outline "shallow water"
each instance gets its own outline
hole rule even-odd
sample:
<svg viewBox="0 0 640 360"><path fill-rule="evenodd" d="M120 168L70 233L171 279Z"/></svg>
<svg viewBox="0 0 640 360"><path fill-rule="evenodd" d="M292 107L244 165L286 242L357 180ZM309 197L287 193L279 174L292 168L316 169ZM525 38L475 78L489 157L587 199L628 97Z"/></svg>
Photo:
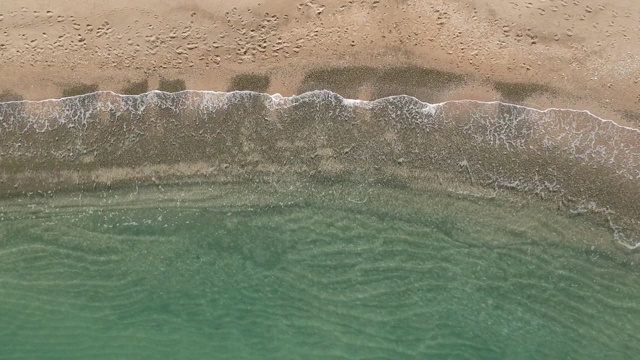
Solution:
<svg viewBox="0 0 640 360"><path fill-rule="evenodd" d="M631 359L640 351L639 268L633 255L615 246L609 230L580 217L569 218L532 203L443 192L341 184L327 185L217 185L206 187L151 188L112 193L57 196L53 198L5 200L0 209L0 359L266 359L366 359Z"/></svg>
<svg viewBox="0 0 640 360"><path fill-rule="evenodd" d="M347 99L328 91L316 91L290 97L249 92L186 91L176 93L152 92L128 97L106 91L38 102L22 101L0 103L0 197L74 190L108 190L132 184L191 182L263 181L275 176L329 179L333 181L354 177L365 183L416 183L433 182L462 183L527 194L557 204L567 212L587 212L608 220L618 243L632 250L640 247L640 130L619 125L584 111L565 109L539 110L500 102L452 101L436 104L425 103L408 96L396 96L370 101Z"/></svg>

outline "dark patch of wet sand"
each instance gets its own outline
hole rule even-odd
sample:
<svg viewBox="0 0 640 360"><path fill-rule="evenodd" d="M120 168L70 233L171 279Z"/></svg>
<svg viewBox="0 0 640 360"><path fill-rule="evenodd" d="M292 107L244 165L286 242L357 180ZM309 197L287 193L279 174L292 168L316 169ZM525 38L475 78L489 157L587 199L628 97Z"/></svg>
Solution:
<svg viewBox="0 0 640 360"><path fill-rule="evenodd" d="M358 98L361 93L367 89L373 89L367 100L376 99L397 95L406 95L415 97L421 101L430 102L435 102L440 94L453 87L461 85L466 81L465 76L453 73L425 67L413 66L403 66L382 68L367 66L351 66L311 70L305 76L299 89L299 93L317 90L330 90L344 97L353 99Z"/></svg>
<svg viewBox="0 0 640 360"><path fill-rule="evenodd" d="M263 93L267 92L270 85L271 80L268 75L256 74L251 73L249 74L240 74L233 77L227 91L251 91Z"/></svg>
<svg viewBox="0 0 640 360"><path fill-rule="evenodd" d="M159 83L158 91L173 93L183 91L187 89L185 79L168 79L161 77Z"/></svg>
<svg viewBox="0 0 640 360"><path fill-rule="evenodd" d="M95 92L99 90L98 84L75 83L68 86L62 89L62 97L70 97L88 94Z"/></svg>
<svg viewBox="0 0 640 360"><path fill-rule="evenodd" d="M149 91L149 86L148 79L143 79L143 80L131 82L124 86L121 90L121 94L126 95L137 95L145 93Z"/></svg>

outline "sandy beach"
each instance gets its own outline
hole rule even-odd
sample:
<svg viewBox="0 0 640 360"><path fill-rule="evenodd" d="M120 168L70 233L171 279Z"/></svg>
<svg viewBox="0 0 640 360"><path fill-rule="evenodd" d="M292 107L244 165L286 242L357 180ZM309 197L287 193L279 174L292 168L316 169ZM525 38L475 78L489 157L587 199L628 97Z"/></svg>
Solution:
<svg viewBox="0 0 640 360"><path fill-rule="evenodd" d="M79 6L75 1L5 1L0 6L0 101L58 98L101 90L133 95L152 90L177 91L185 89L222 91L245 90L291 95L315 89L328 89L350 98L368 99L404 93L430 103L456 99L497 100L540 108L558 107L588 110L600 117L635 127L640 121L640 3L631 0L601 1L555 0L508 1L470 0L387 1L281 0L197 1L88 1Z"/></svg>

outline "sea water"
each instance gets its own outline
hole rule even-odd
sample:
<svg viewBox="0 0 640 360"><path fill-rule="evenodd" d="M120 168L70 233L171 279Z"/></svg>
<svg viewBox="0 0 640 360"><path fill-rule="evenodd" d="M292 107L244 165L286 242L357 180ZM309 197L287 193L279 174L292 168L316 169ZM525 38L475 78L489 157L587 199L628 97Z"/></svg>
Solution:
<svg viewBox="0 0 640 360"><path fill-rule="evenodd" d="M577 218L560 216L540 206L449 193L402 190L380 187L365 188L343 184L324 186L315 184L295 196L269 185L222 185L133 190L101 195L38 200L23 208L5 200L0 229L0 359L292 359L307 358L330 359L632 359L640 350L637 337L640 332L640 269L634 257L601 244L612 239L607 229Z"/></svg>
<svg viewBox="0 0 640 360"><path fill-rule="evenodd" d="M403 96L370 102L346 100L326 91L289 98L251 93L152 93L131 97L104 92L56 101L0 103L0 359L542 359L632 359L640 353L640 285L637 247L640 161L639 132L570 109L541 111L500 103L455 102L431 105Z"/></svg>

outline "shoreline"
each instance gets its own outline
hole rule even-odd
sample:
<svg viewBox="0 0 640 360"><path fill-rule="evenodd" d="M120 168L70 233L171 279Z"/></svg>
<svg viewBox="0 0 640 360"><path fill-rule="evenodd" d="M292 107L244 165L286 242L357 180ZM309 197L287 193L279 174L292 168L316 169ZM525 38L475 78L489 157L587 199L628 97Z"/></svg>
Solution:
<svg viewBox="0 0 640 360"><path fill-rule="evenodd" d="M184 91L206 91L217 92L250 91L261 93L280 94L287 97L301 95L307 92L324 90L334 92L346 98L372 101L386 97L407 95L429 103L438 103L461 100L488 102L499 102L539 109L555 109L584 110L604 119L609 119L623 126L640 128L640 102L629 102L618 96L603 100L599 94L584 91L573 93L569 90L534 82L505 81L486 79L480 73L471 75L412 64L397 66L358 66L332 67L318 66L305 73L295 76L296 80L287 82L287 75L284 71L239 73L228 69L221 72L235 75L222 79L211 80L211 76L217 77L218 72L186 76L169 72L162 75L157 71L149 76L114 74L108 82L62 82L66 85L53 88L34 96L24 89L0 87L0 102L52 100L103 91L126 95L140 95L154 90L172 93ZM39 80L29 80L30 75L26 72L15 82L42 83L42 76L38 76ZM57 82L54 77L43 82ZM443 77L452 79L442 81ZM7 80L5 84L13 83Z"/></svg>
<svg viewBox="0 0 640 360"><path fill-rule="evenodd" d="M327 89L317 90L312 90L301 93L288 96L284 96L279 93L272 93L249 90L232 90L228 91L187 89L178 91L165 91L157 89L148 91L138 94L125 94L109 90L100 90L88 93L57 98L50 98L35 100L29 100L25 99L17 100L0 101L0 104L17 103L39 103L54 102L71 98L80 98L86 96L98 96L102 94L107 94L119 97L134 97L147 96L155 93L170 94L178 94L183 93L187 94L191 92L198 93L207 93L215 95L231 95L234 93L253 93L260 96L264 95L276 99L280 97L287 99L304 96L316 92L335 92ZM401 97L405 97L412 98L426 105L432 105L436 106L448 103L463 103L468 102L482 104L493 104L518 107L543 113L550 111L564 111L582 113L595 118L604 122L612 122L617 126L622 128L640 132L640 129L633 126L626 126L612 119L601 117L585 109L579 109L560 107L555 107L539 108L498 100L486 101L471 99L462 99L448 100L433 103L420 100L419 98L405 94L398 94L372 99L349 98L341 96L346 102L353 103L373 103L390 98Z"/></svg>

